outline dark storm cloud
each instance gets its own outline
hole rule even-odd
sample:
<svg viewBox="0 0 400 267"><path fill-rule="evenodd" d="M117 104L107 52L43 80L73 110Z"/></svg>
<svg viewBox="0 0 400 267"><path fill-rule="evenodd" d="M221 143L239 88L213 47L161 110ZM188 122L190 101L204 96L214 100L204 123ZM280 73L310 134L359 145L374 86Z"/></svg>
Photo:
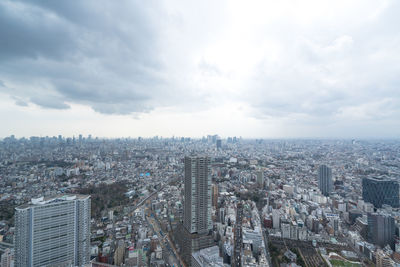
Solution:
<svg viewBox="0 0 400 267"><path fill-rule="evenodd" d="M24 101L16 97L13 97L14 101L15 99L15 104L19 106L24 107L28 106L28 104Z"/></svg>
<svg viewBox="0 0 400 267"><path fill-rule="evenodd" d="M164 79L161 73L163 65L158 58L159 54L158 44L159 36L155 27L161 17L157 15L157 8L150 9L145 3L123 1L115 6L106 1L40 1L36 2L26 1L2 1L0 5L0 47L0 76L9 83L19 83L14 90L7 90L11 95L47 108L70 108L65 102L88 104L97 112L124 114L146 111L153 108L157 102L157 97L163 97L162 87ZM57 102L45 95L57 95Z"/></svg>
<svg viewBox="0 0 400 267"><path fill-rule="evenodd" d="M34 58L41 56L52 58L60 58L68 56L68 52L76 46L72 29L69 24L57 17L44 12L40 8L33 6L16 2L4 1L0 3L0 31L1 35L0 44L0 60L15 60L22 57Z"/></svg>
<svg viewBox="0 0 400 267"><path fill-rule="evenodd" d="M56 97L42 96L38 96L34 97L31 97L30 100L32 103L36 104L45 108L56 109L69 109L70 107L69 105L63 102L63 100Z"/></svg>

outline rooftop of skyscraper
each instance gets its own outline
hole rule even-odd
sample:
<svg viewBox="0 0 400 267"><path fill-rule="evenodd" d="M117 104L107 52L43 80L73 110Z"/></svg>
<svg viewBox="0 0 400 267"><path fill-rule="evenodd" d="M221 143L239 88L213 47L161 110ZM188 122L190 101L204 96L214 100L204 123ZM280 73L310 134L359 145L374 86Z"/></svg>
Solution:
<svg viewBox="0 0 400 267"><path fill-rule="evenodd" d="M44 197L32 198L30 202L17 207L15 208L18 209L24 209L40 205L43 205L58 202L75 200L76 199L83 199L90 198L90 195L74 194L62 194L64 195L59 195L48 197Z"/></svg>

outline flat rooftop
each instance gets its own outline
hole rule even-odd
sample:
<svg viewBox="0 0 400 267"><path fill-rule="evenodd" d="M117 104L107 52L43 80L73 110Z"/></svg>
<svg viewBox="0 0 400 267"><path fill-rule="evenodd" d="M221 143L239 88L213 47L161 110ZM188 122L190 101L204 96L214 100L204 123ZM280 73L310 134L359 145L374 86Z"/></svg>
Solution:
<svg viewBox="0 0 400 267"><path fill-rule="evenodd" d="M24 209L37 206L48 204L56 202L67 201L71 201L77 199L85 199L90 198L90 195L72 194L61 194L63 195L59 195L48 197L46 197L32 198L30 202L27 203L20 206L16 207L16 209Z"/></svg>

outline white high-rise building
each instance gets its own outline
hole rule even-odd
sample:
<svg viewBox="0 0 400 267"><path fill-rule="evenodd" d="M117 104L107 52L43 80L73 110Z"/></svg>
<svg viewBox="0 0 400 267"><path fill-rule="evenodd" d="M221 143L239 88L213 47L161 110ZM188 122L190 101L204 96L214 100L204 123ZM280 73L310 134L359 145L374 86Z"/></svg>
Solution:
<svg viewBox="0 0 400 267"><path fill-rule="evenodd" d="M90 236L91 204L90 196L82 195L67 195L48 199L42 197L37 199L32 199L31 203L16 208L15 217L15 257L16 267L69 266L82 266L90 261Z"/></svg>
<svg viewBox="0 0 400 267"><path fill-rule="evenodd" d="M212 229L211 212L211 178L210 157L185 157L185 178L184 182L185 190L184 217L184 227L191 233L198 233L200 234L205 233Z"/></svg>

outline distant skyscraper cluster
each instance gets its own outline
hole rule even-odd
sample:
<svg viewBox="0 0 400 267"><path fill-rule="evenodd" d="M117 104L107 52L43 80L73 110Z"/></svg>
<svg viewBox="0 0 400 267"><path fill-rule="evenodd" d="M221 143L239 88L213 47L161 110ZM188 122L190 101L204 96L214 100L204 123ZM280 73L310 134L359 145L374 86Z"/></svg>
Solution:
<svg viewBox="0 0 400 267"><path fill-rule="evenodd" d="M27 204L16 208L15 219L15 249L16 267L23 267L60 266L81 266L89 262L90 258L90 233L91 205L90 196L75 195L71 196L65 196L49 199L40 198L38 199L33 199L31 204Z"/></svg>
<svg viewBox="0 0 400 267"><path fill-rule="evenodd" d="M329 196L333 189L332 172L331 168L325 165L321 165L318 169L318 185L321 192L324 196Z"/></svg>

